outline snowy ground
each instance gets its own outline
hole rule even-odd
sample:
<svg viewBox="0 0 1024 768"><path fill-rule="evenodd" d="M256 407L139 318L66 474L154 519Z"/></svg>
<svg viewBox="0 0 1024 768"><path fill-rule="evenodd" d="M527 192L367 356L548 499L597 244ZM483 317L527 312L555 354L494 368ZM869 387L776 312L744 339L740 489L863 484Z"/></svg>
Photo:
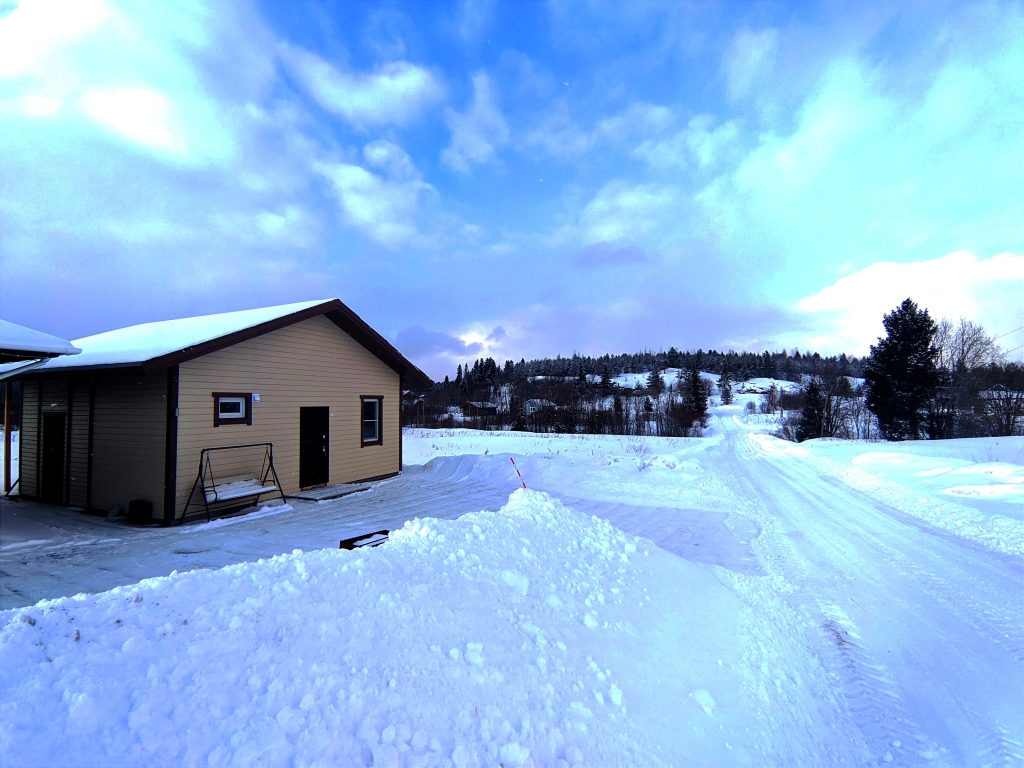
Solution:
<svg viewBox="0 0 1024 768"><path fill-rule="evenodd" d="M351 497L178 529L132 529L36 505L9 502L0 507L0 606L14 608L0 613L0 763L6 765L281 764L450 765L861 764L1017 765L1024 755L1024 438L893 444L814 441L798 446L770 438L767 418L742 416L743 401L717 409L706 439L544 436L459 430L406 432L406 474ZM414 519L381 548L356 553L336 550L337 539ZM512 457L531 490L519 490Z"/></svg>

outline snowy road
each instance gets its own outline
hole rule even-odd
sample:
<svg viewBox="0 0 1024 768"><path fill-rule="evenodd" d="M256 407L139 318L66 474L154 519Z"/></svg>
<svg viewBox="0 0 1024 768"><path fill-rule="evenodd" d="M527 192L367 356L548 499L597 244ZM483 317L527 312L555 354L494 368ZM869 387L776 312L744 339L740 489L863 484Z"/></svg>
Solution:
<svg viewBox="0 0 1024 768"><path fill-rule="evenodd" d="M749 514L764 527L754 547L765 570L793 588L788 602L818 631L822 661L838 678L855 720L873 754L891 755L899 762L938 759L940 763L1018 765L1024 762L1024 747L1019 740L1024 712L1024 574L1020 559L994 552L931 527L816 471L796 456L764 450L735 420L719 420L727 439L714 448L717 470L733 478L732 489Z"/></svg>

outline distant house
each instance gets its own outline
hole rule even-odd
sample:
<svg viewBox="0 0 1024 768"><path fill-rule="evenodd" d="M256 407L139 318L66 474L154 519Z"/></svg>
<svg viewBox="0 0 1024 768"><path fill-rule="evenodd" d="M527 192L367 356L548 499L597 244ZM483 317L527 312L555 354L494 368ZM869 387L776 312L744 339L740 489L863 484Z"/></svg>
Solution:
<svg viewBox="0 0 1024 768"><path fill-rule="evenodd" d="M555 410L559 407L553 402L545 399L532 399L524 402L522 409L523 414L528 416L541 411L551 410Z"/></svg>
<svg viewBox="0 0 1024 768"><path fill-rule="evenodd" d="M462 406L463 416L468 417L493 416L497 414L497 404L490 402L468 401Z"/></svg>
<svg viewBox="0 0 1024 768"><path fill-rule="evenodd" d="M51 359L32 367L0 366L0 375L22 381L20 492L24 498L100 510L138 500L152 505L152 516L166 525L180 518L199 472L202 449L272 442L277 475L284 494L323 484L377 479L397 474L401 468L400 396L403 387L430 387L431 380L338 299L333 299L139 325L74 341L81 354ZM259 474L260 451L228 451L220 453L214 471L221 478Z"/></svg>

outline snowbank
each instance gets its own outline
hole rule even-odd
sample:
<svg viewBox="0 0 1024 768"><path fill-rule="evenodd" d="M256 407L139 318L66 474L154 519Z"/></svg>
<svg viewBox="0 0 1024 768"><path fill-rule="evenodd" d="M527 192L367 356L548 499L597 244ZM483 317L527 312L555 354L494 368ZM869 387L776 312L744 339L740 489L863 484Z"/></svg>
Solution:
<svg viewBox="0 0 1024 768"><path fill-rule="evenodd" d="M820 471L932 525L997 551L1020 555L1024 552L1024 437L897 442L891 443L824 439L808 441L797 445L765 436L756 436L763 451L799 456L810 462Z"/></svg>
<svg viewBox="0 0 1024 768"><path fill-rule="evenodd" d="M327 550L154 579L98 595L60 599L0 614L0 761L5 765L307 765L655 765L661 763L761 764L775 762L826 763L838 754L859 759L864 749L829 689L830 679L800 644L795 618L749 607L747 601L762 582L687 562L535 492L517 491L501 511L471 514L454 521L414 520L378 549L356 552Z"/></svg>
<svg viewBox="0 0 1024 768"><path fill-rule="evenodd" d="M562 496L594 500L614 499L619 503L680 506L685 503L695 506L703 490L695 481L707 475L701 455L721 442L722 435L706 438L672 438L594 435L565 435L510 432L486 432L470 430L406 430L404 441L404 456L407 464L424 464L438 457L461 456L463 474L449 463L445 466L457 475L498 485L508 483L516 477L508 459L513 455L528 487Z"/></svg>

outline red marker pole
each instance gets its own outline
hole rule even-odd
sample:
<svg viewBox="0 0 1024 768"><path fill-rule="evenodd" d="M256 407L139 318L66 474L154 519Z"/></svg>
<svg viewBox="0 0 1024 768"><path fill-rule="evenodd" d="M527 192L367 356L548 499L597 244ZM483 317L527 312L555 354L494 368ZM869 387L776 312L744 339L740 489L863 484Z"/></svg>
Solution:
<svg viewBox="0 0 1024 768"><path fill-rule="evenodd" d="M522 475L515 463L514 458L510 457L510 460L517 473L517 475L522 481ZM525 490L527 487L525 481L522 482L522 486Z"/></svg>

